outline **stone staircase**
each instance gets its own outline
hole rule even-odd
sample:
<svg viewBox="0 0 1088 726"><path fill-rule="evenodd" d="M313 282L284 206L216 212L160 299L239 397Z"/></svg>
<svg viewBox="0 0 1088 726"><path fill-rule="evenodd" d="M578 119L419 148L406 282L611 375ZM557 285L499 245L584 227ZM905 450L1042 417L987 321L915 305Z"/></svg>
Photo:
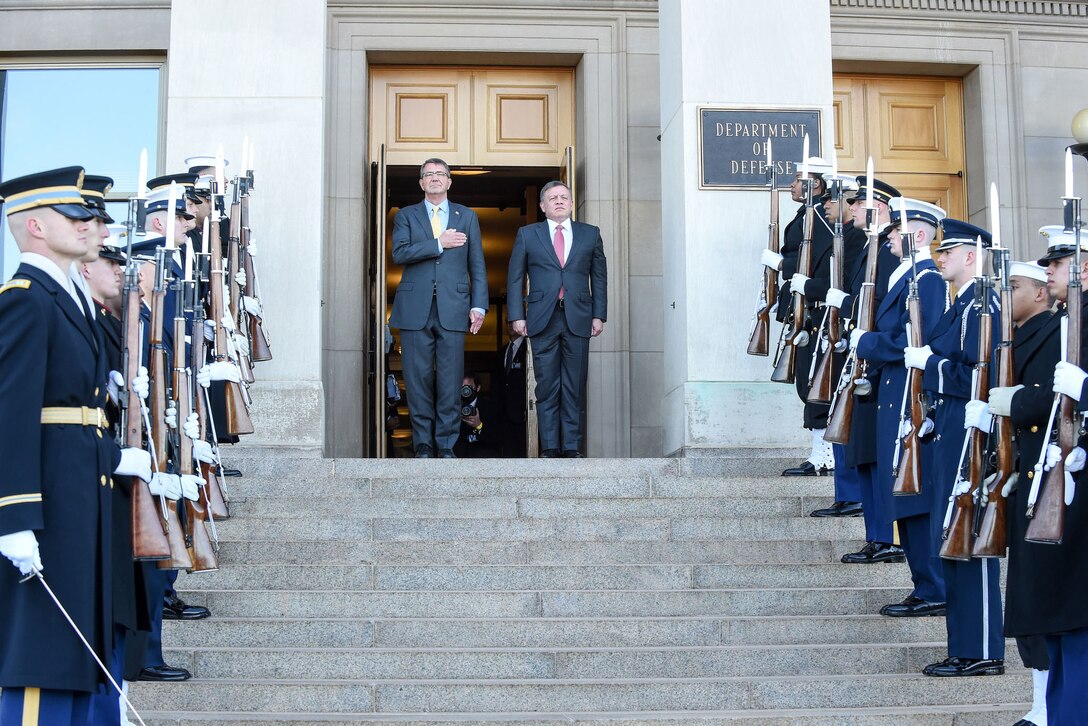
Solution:
<svg viewBox="0 0 1088 726"><path fill-rule="evenodd" d="M246 475L229 481L233 518L219 525L222 567L218 573L182 575L177 584L185 599L211 608L211 620L165 624L166 661L189 668L195 678L182 684L135 684L132 697L148 724L346 724L366 721L563 723L602 722L832 725L837 724L1013 724L1026 710L1032 684L1010 648L1010 673L1001 678L933 679L919 675L920 667L944 656L944 618L891 620L872 613L909 592L906 565L848 566L837 563L840 554L861 545L861 520L812 520L807 512L831 502L829 478L783 479L784 453L742 452L729 457L652 460L415 461L325 460L310 452L238 448L229 457Z"/></svg>

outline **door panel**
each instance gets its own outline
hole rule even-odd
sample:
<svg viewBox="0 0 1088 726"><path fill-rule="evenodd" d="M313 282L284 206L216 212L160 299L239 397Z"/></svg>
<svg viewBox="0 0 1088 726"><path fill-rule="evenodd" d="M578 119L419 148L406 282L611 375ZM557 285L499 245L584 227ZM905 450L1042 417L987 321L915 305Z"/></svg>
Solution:
<svg viewBox="0 0 1088 726"><path fill-rule="evenodd" d="M387 299L386 282L387 167L385 145L380 145L377 161L372 163L372 184L373 194L370 207L372 238L370 248L370 280L372 306L368 334L365 339L370 347L370 369L367 382L369 421L363 430L370 432L366 456L383 459L387 454L386 422L387 406L386 377L387 373L385 344Z"/></svg>

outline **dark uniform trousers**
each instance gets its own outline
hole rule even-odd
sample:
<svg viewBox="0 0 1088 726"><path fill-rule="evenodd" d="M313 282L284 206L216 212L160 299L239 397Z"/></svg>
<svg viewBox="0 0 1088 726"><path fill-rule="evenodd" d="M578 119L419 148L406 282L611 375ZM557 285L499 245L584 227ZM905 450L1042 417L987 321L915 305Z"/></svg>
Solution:
<svg viewBox="0 0 1088 726"><path fill-rule="evenodd" d="M932 398L934 408L933 467L923 473L923 496L932 497L931 540L938 554L943 541L943 527L953 490L960 474L959 467L967 432L964 428L965 403L972 397L972 373L980 357L978 350L980 311L974 304L975 286L973 282L960 290L949 309L941 318L928 341L934 353L927 362L923 379L924 388ZM1002 622L999 561L995 558L960 561L941 558L947 598L946 623L949 656L974 659L1004 659L1004 639ZM990 309L991 340L996 344L1000 339L1000 315L995 294L986 301Z"/></svg>
<svg viewBox="0 0 1088 726"><path fill-rule="evenodd" d="M407 384L406 388L415 445L434 443L439 449L452 449L457 442L460 430L460 390L463 379L464 361L464 332L443 328L439 316L437 297L432 297L431 307L424 328L420 330L401 329L401 343ZM434 360L444 361L442 366L431 365Z"/></svg>
<svg viewBox="0 0 1088 726"><path fill-rule="evenodd" d="M945 602L945 593L943 577L930 534L930 500L924 495L892 496L897 463L896 452L907 373L903 361L903 350L907 344L906 325L909 320L907 302L910 271L901 271L877 308L874 331L863 336L857 348L858 356L869 361L870 369L879 368L879 384L877 388L877 459L876 480L873 490L874 505L885 523L897 522L901 544L906 556L914 586L913 595L928 602ZM919 296L924 334L926 340L946 309L947 287L936 271L935 265L928 257L917 262ZM924 443L921 447L921 467L923 473L932 466L932 446Z"/></svg>

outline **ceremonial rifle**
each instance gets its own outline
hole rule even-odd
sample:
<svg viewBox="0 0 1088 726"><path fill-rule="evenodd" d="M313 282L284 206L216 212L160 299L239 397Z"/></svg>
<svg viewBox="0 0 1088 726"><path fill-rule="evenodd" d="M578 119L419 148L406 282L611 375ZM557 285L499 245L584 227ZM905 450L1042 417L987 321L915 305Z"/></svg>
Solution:
<svg viewBox="0 0 1088 726"><path fill-rule="evenodd" d="M1061 544L1064 534L1066 508L1065 497L1065 459L1076 445L1079 417L1076 412L1076 400L1063 394L1056 394L1055 404L1060 410L1057 424L1056 441L1061 450L1061 456L1047 476L1040 495L1034 484L1029 498L1027 515L1030 520L1025 537L1027 541L1048 544ZM1070 262L1067 298L1066 344L1064 360L1075 366L1081 366L1080 352L1082 341L1082 289L1080 274L1082 261L1081 246L1082 222L1080 216L1080 198L1067 197L1066 229L1073 228L1075 248L1073 258ZM1044 446L1044 456L1048 446Z"/></svg>
<svg viewBox="0 0 1088 726"><path fill-rule="evenodd" d="M240 237L241 233L240 188L237 177L232 185L233 197L229 222L228 253L227 267L229 267L228 282L229 296L227 303L234 325L233 337L235 343L249 331L243 332L242 325L241 296L242 292L237 280L237 274L240 270ZM249 355L245 351L237 349L237 360L244 384L252 384L255 380Z"/></svg>
<svg viewBox="0 0 1088 726"><path fill-rule="evenodd" d="M247 177L242 177L243 187L240 205L240 243L243 269L245 273L249 296L260 301L260 289L253 257L249 251L251 232L249 224L249 192L253 187L253 172L249 171ZM245 316L251 349L250 357L252 362L263 362L271 359L272 355L267 335L263 328L263 318L247 310L242 310L239 314ZM767 355L765 336L763 355Z"/></svg>
<svg viewBox="0 0 1088 726"><path fill-rule="evenodd" d="M774 269L764 266L760 296L753 318L747 351L748 355L765 356L769 355L770 312L778 291L777 283L778 271ZM771 141L767 139L767 161L770 192L770 208L767 249L777 254L780 248L779 231L779 196L777 172L772 162ZM259 360L254 348L255 360ZM247 281L250 273L247 268Z"/></svg>
<svg viewBox="0 0 1088 726"><path fill-rule="evenodd" d="M979 492L984 485L988 431L972 428L966 436L968 459L968 476L964 479L961 474L956 488L950 498L949 507L952 516L946 515L940 556L945 559L969 561L972 556L974 527L976 523L976 508ZM976 279L975 304L979 323L977 362L972 373L972 400L988 401L992 339L992 325L990 309L990 284L986 275Z"/></svg>
<svg viewBox="0 0 1088 726"><path fill-rule="evenodd" d="M921 449L920 432L927 415L928 407L923 388L923 371L908 367L901 411L900 430L897 434L896 451L898 464L892 494L898 496L919 494L921 490ZM911 258L911 279L909 283L907 297L909 320L907 333L910 347L923 347L924 343L916 261L913 234L908 231L908 222L904 213L901 222L901 233L904 245L908 245ZM905 436L901 435L904 425L909 422L910 427Z"/></svg>
<svg viewBox="0 0 1088 726"><path fill-rule="evenodd" d="M990 437L990 448L996 454L996 473L989 486L983 486L980 490L981 517L977 513L972 557L1004 557L1007 547L1006 517L1007 513L1007 499L1002 494L1003 488L1016 473L1016 464L1013 450L1011 418L1004 416L995 416L994 429ZM1015 385L1015 375L1013 341L1013 315L1009 274L1009 249L995 246L992 250L995 275L1000 285L1001 340L996 349L997 387L1011 387Z"/></svg>
<svg viewBox="0 0 1088 726"><path fill-rule="evenodd" d="M803 289L799 291L791 287L791 312L784 327L774 371L771 377L772 382L792 383L795 379L796 359L797 347L807 345L809 336L806 326L806 301ZM812 199L813 178L808 177L801 179L804 191L805 207L803 226L803 238L799 251L798 266L797 273L807 277L811 275L812 253L812 239L814 228L814 207Z"/></svg>
<svg viewBox="0 0 1088 726"><path fill-rule="evenodd" d="M839 308L832 305L825 305L825 313L822 326L826 333L826 350L813 375L808 398L808 403L827 404L832 401L835 356L844 348ZM831 285L834 289L842 290L844 286L844 274L843 265L845 258L843 231L844 201L843 186L840 179L834 179L832 183L832 192L835 196L838 208L838 217L835 223L832 248L831 269ZM813 357L820 351L818 345Z"/></svg>
<svg viewBox="0 0 1088 726"><path fill-rule="evenodd" d="M186 308L192 309L192 304L186 304L186 297L194 293L192 285L180 280L175 283L176 312L173 322L173 356L174 362L172 388L179 422L185 422L192 411L191 391L186 348ZM209 517L204 505L183 496L188 530L184 539L192 564L190 572L214 571L218 569L216 549L209 536L207 525ZM178 462L178 474L183 476L194 474L192 442L179 428L176 432L175 450ZM194 337L202 337L203 331L193 328ZM206 485L199 488L207 500Z"/></svg>
<svg viewBox="0 0 1088 726"><path fill-rule="evenodd" d="M210 253L210 304L211 314L215 324L214 349L214 357L217 362L227 361L228 333L222 322L225 313L224 294L224 270L219 222L220 218L219 207L213 203L210 231L211 240L207 249ZM254 431L241 384L231 381L225 381L225 396L227 433L234 435L250 434ZM218 180L212 182L214 199L217 193Z"/></svg>
<svg viewBox="0 0 1088 726"><path fill-rule="evenodd" d="M133 198L130 202L127 229L127 249L121 315L121 357L125 386L119 405L121 416L119 445L135 448L144 448L144 433L141 409L143 402L130 383L139 375L143 339L141 333L141 302L138 282L139 266L132 258L132 245L134 234L145 234L145 199ZM166 532L166 520L162 517L147 483L134 475L131 479L131 519L133 558L139 561L155 561L169 559L170 547Z"/></svg>
<svg viewBox="0 0 1088 726"><path fill-rule="evenodd" d="M195 256L198 262L195 276L196 286L192 340L190 353L191 357L191 369L198 371L206 364L206 354L205 339L203 334L205 318L203 300L200 291L207 289L209 277L208 270L209 254L202 253ZM218 445L214 432L210 442L217 461L215 465L200 461L201 476L207 483L209 513L216 521L229 518L228 502L221 479L221 463L218 463L219 455ZM210 415L210 404L207 389L197 386L194 407L198 417L199 426L203 440L209 440L207 433L214 428ZM204 239L206 249L207 235L207 221Z"/></svg>
<svg viewBox="0 0 1088 726"><path fill-rule="evenodd" d="M163 341L164 307L166 288L166 267L170 259L167 255L173 251L160 246L156 251L156 276L151 308L149 339L150 345L149 375L150 379L150 437L152 444L152 455L155 460L154 470L165 474L169 469L168 442L168 428L165 418L167 403L167 371L165 350ZM170 558L160 561L158 565L160 569L191 569L192 561L188 552L175 500L167 500L165 506L165 517L167 521L167 535L170 547Z"/></svg>

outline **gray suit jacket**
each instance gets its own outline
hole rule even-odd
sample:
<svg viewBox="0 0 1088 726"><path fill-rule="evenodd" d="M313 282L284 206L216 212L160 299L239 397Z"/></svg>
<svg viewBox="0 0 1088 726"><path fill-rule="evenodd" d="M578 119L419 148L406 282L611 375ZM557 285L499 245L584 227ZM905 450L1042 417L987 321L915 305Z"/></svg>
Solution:
<svg viewBox="0 0 1088 726"><path fill-rule="evenodd" d="M471 308L489 309L485 262L478 219L473 210L450 201L448 228L466 233L468 239L465 246L443 250L440 254L423 201L402 209L395 216L392 239L394 262L404 267L402 278L396 292L389 325L404 330L420 330L425 326L430 310L432 297L436 297L440 321L443 328L453 331L467 331L469 327L469 312Z"/></svg>
<svg viewBox="0 0 1088 726"><path fill-rule="evenodd" d="M552 315L561 287L565 289L565 314L569 328L578 336L590 337L593 318L607 319L607 267L599 227L571 220L572 240L565 267L560 265L550 238L548 225L545 221L522 227L517 234L508 270L508 303L510 321L525 320L529 336L537 335L546 326ZM522 298L526 275L530 281L530 293Z"/></svg>

